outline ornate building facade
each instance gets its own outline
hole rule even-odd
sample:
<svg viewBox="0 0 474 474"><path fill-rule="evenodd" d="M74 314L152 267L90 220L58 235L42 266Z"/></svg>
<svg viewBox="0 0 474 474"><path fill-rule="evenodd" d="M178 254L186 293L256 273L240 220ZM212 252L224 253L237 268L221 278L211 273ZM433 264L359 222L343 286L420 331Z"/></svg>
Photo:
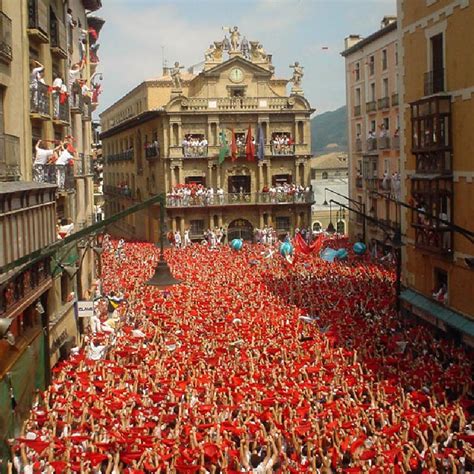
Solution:
<svg viewBox="0 0 474 474"><path fill-rule="evenodd" d="M230 32L230 40L217 41L206 51L203 69L198 73L186 71L177 63L171 68L165 68L161 77L145 81L101 114L102 146L104 161L104 190L106 197L106 216L113 214L158 193L167 193L168 228L183 232L188 228L193 239L200 239L207 228L227 227L229 237L251 238L254 229L272 225L282 235L298 227L310 225L313 196L310 186L310 116L314 110L304 97L301 87L303 68L296 62L293 66L292 88L289 95L286 90L289 80L276 77L271 57L258 41L247 41L235 27ZM126 236L154 241L158 238L157 209L151 209L130 217L114 230Z"/></svg>
<svg viewBox="0 0 474 474"><path fill-rule="evenodd" d="M406 313L426 320L474 347L474 306L472 292L474 284L474 163L473 159L474 111L474 58L471 45L474 41L474 4L472 0L442 0L422 2L398 0L401 69L402 139L401 159L402 181L402 200L417 210L402 209L402 230L406 237L406 245L402 248L403 264L402 281L405 289L402 293L402 304ZM447 226L446 221L460 228ZM427 215L415 210L425 211Z"/></svg>

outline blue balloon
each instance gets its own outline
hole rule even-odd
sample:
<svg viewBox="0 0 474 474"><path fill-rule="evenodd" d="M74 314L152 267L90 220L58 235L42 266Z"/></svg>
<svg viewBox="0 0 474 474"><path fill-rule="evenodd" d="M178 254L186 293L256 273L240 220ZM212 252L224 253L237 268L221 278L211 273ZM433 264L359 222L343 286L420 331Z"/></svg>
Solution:
<svg viewBox="0 0 474 474"><path fill-rule="evenodd" d="M362 242L356 242L353 247L353 251L358 255L363 255L366 251L367 249L366 245Z"/></svg>
<svg viewBox="0 0 474 474"><path fill-rule="evenodd" d="M240 251L243 247L243 240L241 239L233 239L231 242L231 248L235 251Z"/></svg>
<svg viewBox="0 0 474 474"><path fill-rule="evenodd" d="M293 247L291 243L289 242L283 242L280 246L280 254L284 257L286 257L293 254Z"/></svg>
<svg viewBox="0 0 474 474"><path fill-rule="evenodd" d="M348 253L346 249L345 248L341 248L336 251L335 259L336 258L340 260L344 260L348 257Z"/></svg>
<svg viewBox="0 0 474 474"><path fill-rule="evenodd" d="M328 262L333 262L335 257L336 257L337 251L333 249L328 247L329 248L325 248L320 254L320 258Z"/></svg>

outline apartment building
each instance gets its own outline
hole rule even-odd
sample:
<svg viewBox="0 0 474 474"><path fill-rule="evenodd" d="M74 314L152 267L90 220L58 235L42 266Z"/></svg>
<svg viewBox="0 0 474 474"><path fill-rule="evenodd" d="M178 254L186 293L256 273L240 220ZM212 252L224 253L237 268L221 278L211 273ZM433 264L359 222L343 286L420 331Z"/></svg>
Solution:
<svg viewBox="0 0 474 474"><path fill-rule="evenodd" d="M350 212L350 237L354 240L359 239L373 245L377 243L380 248L389 247L393 230L399 226L399 218L395 204L388 198L399 197L400 187L399 160L400 138L398 80L399 61L398 54L397 21L395 17L384 17L378 30L365 38L355 35L348 36L345 40L345 49L341 54L345 58L346 74L346 97L348 112L349 178L349 196L354 202L350 205L362 213ZM373 219L365 220L362 214L369 215Z"/></svg>
<svg viewBox="0 0 474 474"><path fill-rule="evenodd" d="M402 200L412 206L413 210L402 209L402 229L406 237L403 249L402 281L405 288L401 296L404 312L425 320L470 345L474 345L474 302L471 291L474 284L474 162L472 158L474 151L472 137L474 133L474 57L471 50L474 39L474 3L469 0L434 0L414 2L407 0L398 0L400 72L401 82L400 95L402 107L401 144Z"/></svg>

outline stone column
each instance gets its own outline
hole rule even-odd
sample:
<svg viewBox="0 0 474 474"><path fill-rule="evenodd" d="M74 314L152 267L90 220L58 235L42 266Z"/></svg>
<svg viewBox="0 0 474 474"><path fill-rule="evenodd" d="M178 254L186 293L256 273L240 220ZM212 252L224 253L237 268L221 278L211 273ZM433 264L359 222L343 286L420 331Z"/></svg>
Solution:
<svg viewBox="0 0 474 474"><path fill-rule="evenodd" d="M258 163L258 179L257 192L261 192L263 188L264 185L263 180L263 163Z"/></svg>
<svg viewBox="0 0 474 474"><path fill-rule="evenodd" d="M216 184L218 188L221 187L221 175L222 169L218 164L216 170L217 180Z"/></svg>
<svg viewBox="0 0 474 474"><path fill-rule="evenodd" d="M210 188L214 187L213 184L213 178L212 173L213 167L212 163L209 163L208 161L208 167L206 181L206 186Z"/></svg>
<svg viewBox="0 0 474 474"><path fill-rule="evenodd" d="M270 186L271 186L272 182L271 175L271 162L269 159L266 164L267 172L267 185Z"/></svg>
<svg viewBox="0 0 474 474"><path fill-rule="evenodd" d="M174 188L176 184L175 177L175 166L170 166L171 178L171 187Z"/></svg>
<svg viewBox="0 0 474 474"><path fill-rule="evenodd" d="M263 213L260 209L259 214L259 228L262 229L263 229L264 225Z"/></svg>
<svg viewBox="0 0 474 474"><path fill-rule="evenodd" d="M218 217L218 226L221 227L223 226L223 219L222 212L219 212Z"/></svg>
<svg viewBox="0 0 474 474"><path fill-rule="evenodd" d="M183 182L182 178L183 176L183 170L182 165L178 165L177 167L178 171L178 184L182 184Z"/></svg>

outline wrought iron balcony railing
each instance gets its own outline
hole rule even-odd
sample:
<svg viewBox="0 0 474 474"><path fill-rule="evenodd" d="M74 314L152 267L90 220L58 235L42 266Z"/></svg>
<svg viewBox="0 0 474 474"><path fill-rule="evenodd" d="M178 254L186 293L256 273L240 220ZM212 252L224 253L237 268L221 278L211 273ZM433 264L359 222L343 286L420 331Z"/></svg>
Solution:
<svg viewBox="0 0 474 474"><path fill-rule="evenodd" d="M390 138L389 136L385 136L383 137L379 137L377 141L377 145L378 149L382 150L389 149L390 147Z"/></svg>
<svg viewBox="0 0 474 474"><path fill-rule="evenodd" d="M208 147L207 145L203 146L197 145L190 145L186 146L183 146L183 156L186 158L203 158L208 156Z"/></svg>
<svg viewBox="0 0 474 474"><path fill-rule="evenodd" d="M356 117L361 115L361 105L357 105L355 106L354 107L354 116L356 116Z"/></svg>
<svg viewBox="0 0 474 474"><path fill-rule="evenodd" d="M67 165L61 167L54 164L48 164L44 166L44 175L42 181L40 178L40 181L51 184L57 184L59 191L71 191L75 189L75 181L74 176L75 166ZM64 176L64 182L62 183L63 178Z"/></svg>
<svg viewBox="0 0 474 474"><path fill-rule="evenodd" d="M400 136L396 135L397 136L393 136L391 141L392 143L392 149L398 150L399 148L400 150Z"/></svg>
<svg viewBox="0 0 474 474"><path fill-rule="evenodd" d="M312 191L297 193L274 193L266 192L248 193L244 192L240 193L226 193L219 195L215 193L212 197L206 195L194 196L181 196L177 194L168 193L167 198L167 206L172 208L193 207L204 207L238 205L270 204L274 205L295 204L310 204L314 202L314 196Z"/></svg>
<svg viewBox="0 0 474 474"><path fill-rule="evenodd" d="M30 114L37 114L42 116L49 117L51 112L50 97L48 87L46 84L39 82L35 82L30 84Z"/></svg>
<svg viewBox="0 0 474 474"><path fill-rule="evenodd" d="M377 109L377 103L374 99L374 101L370 101L366 103L366 110L368 113L373 112L375 112Z"/></svg>
<svg viewBox="0 0 474 474"><path fill-rule="evenodd" d="M69 124L70 118L69 103L67 99L61 104L61 98L59 93L53 93L53 120L64 122L65 124Z"/></svg>
<svg viewBox="0 0 474 474"><path fill-rule="evenodd" d="M377 139L375 138L368 138L367 141L367 151L376 151L377 149Z"/></svg>
<svg viewBox="0 0 474 474"><path fill-rule="evenodd" d="M0 12L0 60L7 64L11 62L13 57L12 54L12 22L10 18L2 12Z"/></svg>
<svg viewBox="0 0 474 474"><path fill-rule="evenodd" d="M0 181L16 181L20 179L20 142L19 137L5 134L0 134Z"/></svg>
<svg viewBox="0 0 474 474"><path fill-rule="evenodd" d="M160 146L155 143L151 143L153 144L149 144L145 145L145 157L147 160L151 160L158 159L160 156Z"/></svg>
<svg viewBox="0 0 474 474"><path fill-rule="evenodd" d="M392 106L396 106L399 105L399 94L397 93L393 93L391 97L391 104Z"/></svg>
<svg viewBox="0 0 474 474"><path fill-rule="evenodd" d="M134 159L134 152L133 148L128 150L120 153L108 155L106 158L106 162L109 164L117 162L125 161L129 161Z"/></svg>
<svg viewBox="0 0 474 474"><path fill-rule="evenodd" d="M390 107L390 97L387 96L379 99L378 100L378 110L386 109Z"/></svg>
<svg viewBox="0 0 474 474"><path fill-rule="evenodd" d="M48 26L49 14L49 4L44 0L28 0L28 34L36 38L40 41L46 43L49 41L49 30Z"/></svg>
<svg viewBox="0 0 474 474"><path fill-rule="evenodd" d="M104 194L123 197L125 198L134 199L134 193L132 189L127 185L121 186L105 185L104 188Z"/></svg>
<svg viewBox="0 0 474 474"><path fill-rule="evenodd" d="M295 145L293 144L272 144L271 147L271 152L272 156L290 156L295 154ZM257 151L257 146L256 148L256 153Z"/></svg>
<svg viewBox="0 0 474 474"><path fill-rule="evenodd" d="M355 141L355 151L357 152L361 152L362 150L362 140L359 138L358 137Z"/></svg>

